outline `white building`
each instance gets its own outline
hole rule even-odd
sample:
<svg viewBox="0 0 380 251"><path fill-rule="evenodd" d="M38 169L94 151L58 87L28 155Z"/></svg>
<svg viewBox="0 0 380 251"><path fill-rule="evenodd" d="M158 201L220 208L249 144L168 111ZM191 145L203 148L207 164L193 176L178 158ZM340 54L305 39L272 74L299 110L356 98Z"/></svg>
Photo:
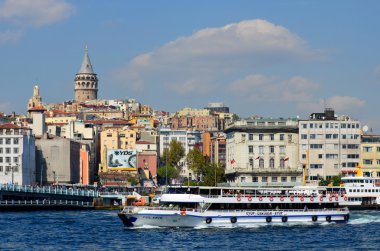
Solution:
<svg viewBox="0 0 380 251"><path fill-rule="evenodd" d="M35 140L31 129L21 127L11 124L0 125L0 183L12 183L20 185L31 185L35 184L36 169L35 168Z"/></svg>
<svg viewBox="0 0 380 251"><path fill-rule="evenodd" d="M186 156L189 152L191 150L198 145L200 146L202 142L201 137L201 131L179 130L175 130L164 128L159 130L159 151L161 158L165 149L169 149L171 140L175 140L181 143L181 144L185 150L185 157L181 159L179 164L181 168L180 175L181 177L186 178L196 179L194 172L187 168Z"/></svg>
<svg viewBox="0 0 380 251"><path fill-rule="evenodd" d="M346 116L336 117L333 109L325 109L324 113L313 113L308 120L299 120L299 150L301 163L306 169L306 179L310 183L317 184L319 179L328 179L345 172L352 172L359 163L360 159L360 142L361 126L359 121L350 118Z"/></svg>
<svg viewBox="0 0 380 251"><path fill-rule="evenodd" d="M242 120L229 125L225 131L227 135L226 148L226 153L227 157L226 164L226 176L229 183L235 183L235 185L266 186L289 186L300 185L302 181L302 167L299 162L298 153L298 123L297 119L255 119L251 120Z"/></svg>

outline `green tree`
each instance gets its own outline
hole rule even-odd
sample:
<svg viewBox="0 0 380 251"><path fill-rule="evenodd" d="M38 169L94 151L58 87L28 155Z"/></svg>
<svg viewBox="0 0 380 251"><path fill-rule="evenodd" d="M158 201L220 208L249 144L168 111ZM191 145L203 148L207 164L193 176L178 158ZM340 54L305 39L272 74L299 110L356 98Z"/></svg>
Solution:
<svg viewBox="0 0 380 251"><path fill-rule="evenodd" d="M224 167L217 163L209 163L205 166L203 174L203 180L202 185L209 186L216 186L217 184L218 183L226 181L225 178L225 172Z"/></svg>
<svg viewBox="0 0 380 251"><path fill-rule="evenodd" d="M207 162L206 158L198 148L194 148L190 150L186 157L187 164L189 169L193 171L197 176L204 174L205 169L208 163Z"/></svg>
<svg viewBox="0 0 380 251"><path fill-rule="evenodd" d="M185 150L180 142L176 141L177 140L173 140L170 142L169 149L164 149L163 156L163 162L165 163L165 167L167 165L179 168L179 162L185 155Z"/></svg>
<svg viewBox="0 0 380 251"><path fill-rule="evenodd" d="M330 182L327 180L322 179L322 180L319 181L319 186L327 186Z"/></svg>
<svg viewBox="0 0 380 251"><path fill-rule="evenodd" d="M163 181L167 180L166 179L166 168L167 168L167 172L168 184L170 184L171 179L178 178L180 173L178 169L178 168L169 165L166 167L167 166L163 166L158 169L157 172L158 177Z"/></svg>
<svg viewBox="0 0 380 251"><path fill-rule="evenodd" d="M333 186L340 186L341 182L341 179L342 175L337 175L339 176L333 176L331 181L329 181L333 183Z"/></svg>

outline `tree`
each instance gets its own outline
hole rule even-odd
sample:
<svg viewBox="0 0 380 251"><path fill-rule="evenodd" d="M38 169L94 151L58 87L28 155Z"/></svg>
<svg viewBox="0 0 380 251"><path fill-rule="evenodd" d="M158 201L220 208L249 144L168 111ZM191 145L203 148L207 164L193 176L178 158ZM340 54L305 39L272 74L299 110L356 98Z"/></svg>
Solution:
<svg viewBox="0 0 380 251"><path fill-rule="evenodd" d="M224 182L225 180L225 172L224 167L217 163L208 163L205 167L203 176L203 180L202 185L209 186L215 186L218 184L216 183Z"/></svg>
<svg viewBox="0 0 380 251"><path fill-rule="evenodd" d="M171 179L173 179L179 177L179 172L178 168L168 165L167 167L165 166L160 167L157 171L157 174L160 179L162 184L165 184L166 180L166 167L167 169L167 173L168 183L170 184Z"/></svg>
<svg viewBox="0 0 380 251"><path fill-rule="evenodd" d="M165 167L167 165L174 167L179 167L179 162L185 155L185 150L180 142L176 141L177 140L173 140L170 142L169 149L164 149L163 156L163 162L165 163Z"/></svg>
<svg viewBox="0 0 380 251"><path fill-rule="evenodd" d="M202 152L197 148L192 148L194 149L190 150L186 157L187 164L189 169L193 171L197 176L201 176L199 175L204 174L204 170L208 164L206 159L205 156L203 156Z"/></svg>
<svg viewBox="0 0 380 251"><path fill-rule="evenodd" d="M319 186L327 186L330 182L327 180L322 179L322 180L319 181Z"/></svg>

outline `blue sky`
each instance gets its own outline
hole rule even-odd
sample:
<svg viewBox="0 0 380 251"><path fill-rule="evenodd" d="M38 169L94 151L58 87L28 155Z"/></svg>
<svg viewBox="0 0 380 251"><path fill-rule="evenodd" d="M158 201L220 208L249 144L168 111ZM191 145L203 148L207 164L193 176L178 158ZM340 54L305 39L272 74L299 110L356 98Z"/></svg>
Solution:
<svg viewBox="0 0 380 251"><path fill-rule="evenodd" d="M210 102L223 102L235 113L241 116L260 115L266 117L307 117L310 113L322 111L325 106L334 108L338 115L349 115L380 133L379 99L380 83L380 59L379 54L380 28L379 1L318 1L298 0L266 1L241 0L229 1L218 0L198 1L121 1L0 0L0 74L1 78L0 111L26 114L26 105L33 92L33 86L38 83L43 101L59 103L74 98L74 78L81 64L85 45L89 46L89 54L95 71L100 79L98 97L102 99L115 99L134 98L158 110L175 111L185 107L203 108Z"/></svg>

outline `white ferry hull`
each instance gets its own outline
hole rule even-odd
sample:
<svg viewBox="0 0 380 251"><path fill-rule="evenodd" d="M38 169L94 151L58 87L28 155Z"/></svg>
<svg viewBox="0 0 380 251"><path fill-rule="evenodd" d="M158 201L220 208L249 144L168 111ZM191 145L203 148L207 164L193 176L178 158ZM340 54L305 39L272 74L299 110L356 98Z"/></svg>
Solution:
<svg viewBox="0 0 380 251"><path fill-rule="evenodd" d="M349 217L348 211L335 211L337 210L315 211L311 212L307 211L303 212L285 211L243 211L238 212L222 213L214 211L207 211L202 213L198 212L186 212L186 215L181 215L180 211L163 212L162 210L142 210L137 213L120 212L119 216L122 220L125 226L130 227L155 226L158 227L230 227L235 226L239 227L255 225L255 224L294 223L310 222L311 223L340 222L344 222L348 221Z"/></svg>

